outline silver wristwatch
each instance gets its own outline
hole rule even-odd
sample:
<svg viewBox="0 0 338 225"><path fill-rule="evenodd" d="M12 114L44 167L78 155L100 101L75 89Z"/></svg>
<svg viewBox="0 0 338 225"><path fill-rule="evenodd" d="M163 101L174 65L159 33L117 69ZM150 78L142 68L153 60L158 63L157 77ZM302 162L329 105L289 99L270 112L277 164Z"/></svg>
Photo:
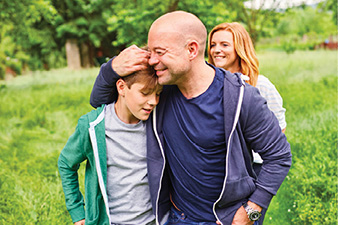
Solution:
<svg viewBox="0 0 338 225"><path fill-rule="evenodd" d="M251 221L256 221L261 217L261 213L259 211L252 208L251 208L246 202L243 206L245 210L246 211L248 216Z"/></svg>

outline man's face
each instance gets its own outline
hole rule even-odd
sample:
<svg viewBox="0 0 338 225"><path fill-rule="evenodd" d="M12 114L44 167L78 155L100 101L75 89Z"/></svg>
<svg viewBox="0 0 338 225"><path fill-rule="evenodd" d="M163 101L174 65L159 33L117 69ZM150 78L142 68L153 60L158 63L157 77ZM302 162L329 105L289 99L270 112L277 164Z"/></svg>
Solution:
<svg viewBox="0 0 338 225"><path fill-rule="evenodd" d="M175 84L177 85L184 76L188 70L190 65L188 58L187 59L188 53L183 38L179 34L175 33L165 32L160 32L158 28L155 27L150 29L148 36L148 45L151 55L149 60L149 64L153 66L156 71L158 78L158 82L162 85Z"/></svg>

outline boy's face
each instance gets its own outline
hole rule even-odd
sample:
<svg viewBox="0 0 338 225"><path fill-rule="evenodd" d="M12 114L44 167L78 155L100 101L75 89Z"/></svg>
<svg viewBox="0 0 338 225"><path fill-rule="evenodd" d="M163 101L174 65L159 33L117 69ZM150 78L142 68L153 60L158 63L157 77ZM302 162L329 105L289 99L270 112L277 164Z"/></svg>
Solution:
<svg viewBox="0 0 338 225"><path fill-rule="evenodd" d="M139 81L141 82L136 82L129 87L128 89L127 84L124 89L124 96L125 110L126 116L130 119L128 120L136 123L140 120L147 120L150 114L159 101L159 96L162 90L162 86L158 85L153 89L145 89L145 82Z"/></svg>

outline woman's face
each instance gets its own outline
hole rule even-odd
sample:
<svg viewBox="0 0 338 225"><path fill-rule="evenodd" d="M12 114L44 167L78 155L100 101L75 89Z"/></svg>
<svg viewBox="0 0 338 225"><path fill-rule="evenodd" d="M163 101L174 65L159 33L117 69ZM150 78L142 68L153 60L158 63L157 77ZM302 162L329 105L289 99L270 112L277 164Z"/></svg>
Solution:
<svg viewBox="0 0 338 225"><path fill-rule="evenodd" d="M214 33L211 39L210 52L210 56L213 59L215 66L223 68L233 73L236 72L240 72L240 69L239 58L236 52L232 33L228 31L224 30L219 30Z"/></svg>

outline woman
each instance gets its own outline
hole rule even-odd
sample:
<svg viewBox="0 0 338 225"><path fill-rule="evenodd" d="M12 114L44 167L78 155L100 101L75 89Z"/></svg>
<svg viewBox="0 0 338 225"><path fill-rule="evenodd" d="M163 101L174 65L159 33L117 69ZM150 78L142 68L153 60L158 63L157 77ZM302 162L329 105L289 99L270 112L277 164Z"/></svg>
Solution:
<svg viewBox="0 0 338 225"><path fill-rule="evenodd" d="M257 87L262 95L267 101L268 108L276 115L283 133L286 128L285 115L285 110L283 107L283 102L281 97L274 85L264 76L259 74L259 63L255 53L254 47L251 39L248 33L241 24L235 22L231 23L223 23L215 26L209 34L208 45L208 62L214 65L225 69L233 73L239 72L250 78L246 82L253 86ZM262 161L261 157L256 153L254 153L254 167L258 175L260 169L260 165Z"/></svg>

